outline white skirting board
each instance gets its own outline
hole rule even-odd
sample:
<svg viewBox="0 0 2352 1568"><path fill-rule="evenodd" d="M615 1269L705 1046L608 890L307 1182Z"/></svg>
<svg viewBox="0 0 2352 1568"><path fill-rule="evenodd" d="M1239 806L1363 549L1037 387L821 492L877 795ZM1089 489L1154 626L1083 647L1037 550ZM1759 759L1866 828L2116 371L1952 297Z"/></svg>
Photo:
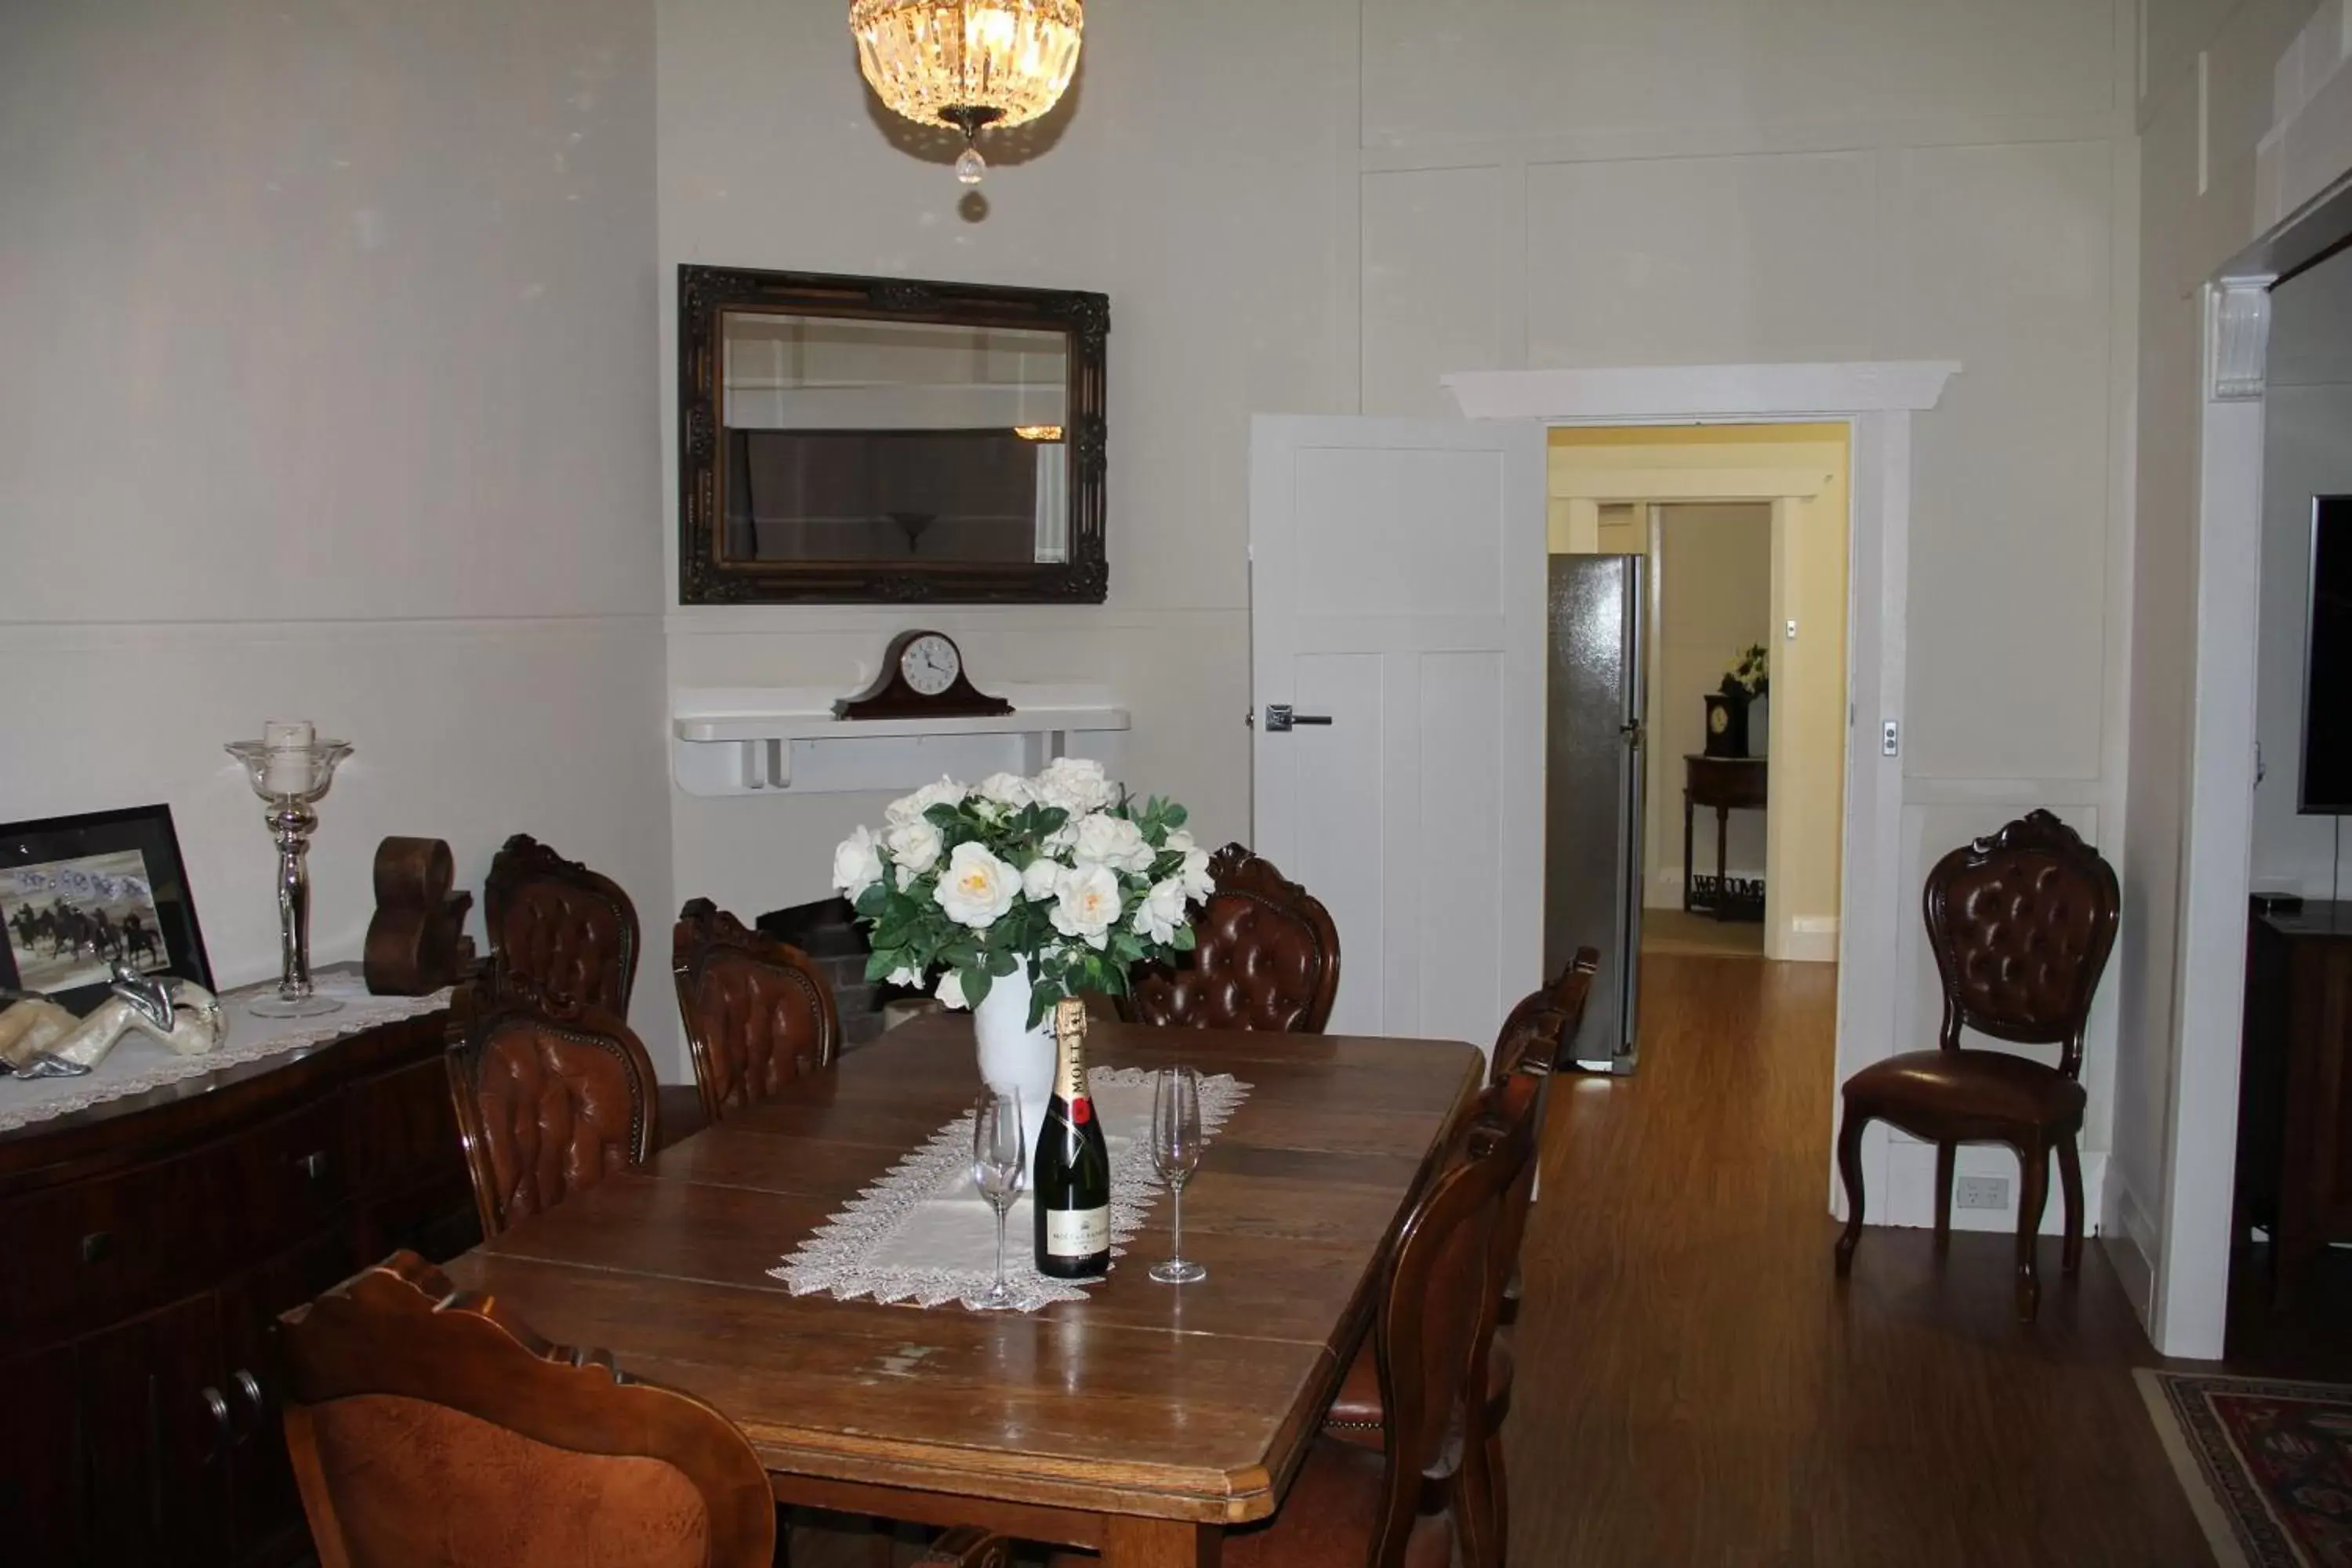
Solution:
<svg viewBox="0 0 2352 1568"><path fill-rule="evenodd" d="M1865 1193L1865 1217L1869 1224L1917 1227L1933 1227L1936 1146L1895 1131L1888 1137L1885 1180L1872 1182ZM1999 1144L1962 1144L1956 1154L1956 1178L1978 1175L2007 1178L2010 1206L2003 1209L1964 1209L1955 1204L1950 1219L1954 1229L2015 1233L2017 1220L2016 1204L2021 1188L2019 1161L2011 1151ZM2108 1156L2106 1151L2085 1151L2081 1154L2085 1235L2097 1233L2102 1228L2105 1177ZM2043 1235L2063 1235L2064 1210L2055 1155L2050 1164L2048 1195L2040 1229Z"/></svg>

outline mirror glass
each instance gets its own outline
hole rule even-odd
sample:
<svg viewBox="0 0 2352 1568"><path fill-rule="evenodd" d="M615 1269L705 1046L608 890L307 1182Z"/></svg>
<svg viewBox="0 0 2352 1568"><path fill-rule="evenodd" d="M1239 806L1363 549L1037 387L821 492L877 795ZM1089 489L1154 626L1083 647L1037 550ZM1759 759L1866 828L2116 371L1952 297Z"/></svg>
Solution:
<svg viewBox="0 0 2352 1568"><path fill-rule="evenodd" d="M1066 333L1049 331L727 310L722 312L721 561L743 563L863 562L904 563L1061 563L1069 560L1068 417L1069 348Z"/></svg>

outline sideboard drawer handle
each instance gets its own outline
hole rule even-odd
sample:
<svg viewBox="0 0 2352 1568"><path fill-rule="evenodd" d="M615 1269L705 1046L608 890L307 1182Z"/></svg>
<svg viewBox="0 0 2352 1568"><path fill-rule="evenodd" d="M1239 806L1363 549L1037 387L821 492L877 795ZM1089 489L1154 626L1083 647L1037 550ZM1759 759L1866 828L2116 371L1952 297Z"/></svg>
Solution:
<svg viewBox="0 0 2352 1568"><path fill-rule="evenodd" d="M86 1234L80 1240L80 1258L85 1264L94 1264L103 1261L110 1255L112 1245L111 1232L100 1230Z"/></svg>
<svg viewBox="0 0 2352 1568"><path fill-rule="evenodd" d="M322 1151L314 1151L299 1159L297 1163L309 1178L314 1182L322 1179L326 1169L326 1153Z"/></svg>

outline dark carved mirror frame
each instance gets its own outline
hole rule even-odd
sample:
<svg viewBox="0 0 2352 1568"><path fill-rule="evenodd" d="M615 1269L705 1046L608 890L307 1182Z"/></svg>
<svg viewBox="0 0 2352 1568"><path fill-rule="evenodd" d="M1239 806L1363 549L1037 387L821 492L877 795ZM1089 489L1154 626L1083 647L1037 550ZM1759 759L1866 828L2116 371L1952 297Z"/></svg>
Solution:
<svg viewBox="0 0 2352 1568"><path fill-rule="evenodd" d="M1108 590L1105 510L1108 298L1100 293L682 265L678 276L679 602L684 605L782 603L1101 603ZM1066 428L1070 452L1068 560L1052 563L735 561L724 557L722 425L723 321L736 310L1058 331L1066 339L1068 374Z"/></svg>

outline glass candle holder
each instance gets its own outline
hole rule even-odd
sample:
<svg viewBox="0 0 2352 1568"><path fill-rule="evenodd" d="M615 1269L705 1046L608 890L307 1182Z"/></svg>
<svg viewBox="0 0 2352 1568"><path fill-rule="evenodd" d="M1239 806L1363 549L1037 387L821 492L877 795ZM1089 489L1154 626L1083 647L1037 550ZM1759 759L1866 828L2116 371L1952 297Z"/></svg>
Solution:
<svg viewBox="0 0 2352 1568"><path fill-rule="evenodd" d="M265 819L278 850L278 899L281 927L281 977L277 990L247 1004L250 1013L264 1017L299 1017L330 1014L343 1007L340 999L316 995L310 973L309 944L310 896L307 860L310 837L319 823L314 805L328 794L337 765L353 750L348 743L331 740L314 740L306 745L272 744L267 741L229 742L225 749L246 767L254 791L266 804Z"/></svg>

